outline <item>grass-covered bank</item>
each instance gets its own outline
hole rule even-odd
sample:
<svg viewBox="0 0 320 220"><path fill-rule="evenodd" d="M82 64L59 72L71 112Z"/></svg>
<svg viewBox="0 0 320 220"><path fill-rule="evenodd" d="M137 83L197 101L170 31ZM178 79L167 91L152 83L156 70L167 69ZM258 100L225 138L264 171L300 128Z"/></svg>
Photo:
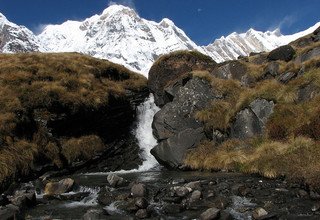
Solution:
<svg viewBox="0 0 320 220"><path fill-rule="evenodd" d="M213 100L211 104L205 109L197 111L193 117L202 122L208 134L216 130L228 136L237 114L248 107L254 100L263 99L274 102L274 108L264 127L262 134L246 139L227 138L224 142L220 143L208 140L204 141L194 149L189 151L184 161L186 165L193 169L241 171L247 173L255 173L272 178L284 176L291 180L306 184L319 190L320 178L320 75L320 57L316 54L319 49L319 42L314 43L312 34L292 43L295 53L290 61L271 61L266 58L270 55L266 53L256 55L236 61L242 68L241 73L248 79L244 84L243 77L239 80L234 77L225 80L217 76L214 71L194 71L192 76L205 79L210 83L215 93L222 98ZM240 73L238 68L235 73Z"/></svg>
<svg viewBox="0 0 320 220"><path fill-rule="evenodd" d="M130 97L146 89L147 80L142 76L130 71L122 66L106 61L75 53L55 53L50 54L32 53L28 54L0 54L0 183L6 179L11 179L26 174L40 164L49 164L57 168L67 167L74 162L90 159L100 152L106 149L105 141L115 133L106 134L115 123L119 123L117 117L123 117L127 122L124 126L131 122L132 113L130 107ZM122 112L122 116L117 116L118 111Z"/></svg>

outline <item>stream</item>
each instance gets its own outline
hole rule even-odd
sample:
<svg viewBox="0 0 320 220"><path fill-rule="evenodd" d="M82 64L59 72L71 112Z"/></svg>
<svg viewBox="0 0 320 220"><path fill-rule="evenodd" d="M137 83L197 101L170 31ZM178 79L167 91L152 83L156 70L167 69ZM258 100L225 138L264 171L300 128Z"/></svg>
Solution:
<svg viewBox="0 0 320 220"><path fill-rule="evenodd" d="M159 109L154 103L152 96L138 107L138 123L134 133L142 150L141 156L144 160L143 164L137 169L128 171L118 171L113 173L126 180L128 184L114 188L108 186L107 177L110 173L79 173L69 176L61 177L54 179L73 178L77 186L71 191L53 199L46 198L41 190L37 192L37 205L33 208L26 211L26 219L130 219L138 218L138 208L131 203L136 201L131 192L132 186L137 183L143 183L147 190L146 198L147 204L144 209L148 213L147 218L156 219L198 219L201 214L209 208L215 207L221 210L219 219L252 219L252 213L256 208L261 207L268 211L267 219L320 219L319 214L315 208L316 202L310 199L299 186L289 183L281 179L270 180L255 175L221 172L216 173L208 172L188 172L170 171L160 166L150 153L150 149L157 144L152 134L151 124L154 115ZM181 195L180 191L185 188L190 190ZM37 181L33 181L31 185L37 185ZM89 210L96 214L88 215Z"/></svg>

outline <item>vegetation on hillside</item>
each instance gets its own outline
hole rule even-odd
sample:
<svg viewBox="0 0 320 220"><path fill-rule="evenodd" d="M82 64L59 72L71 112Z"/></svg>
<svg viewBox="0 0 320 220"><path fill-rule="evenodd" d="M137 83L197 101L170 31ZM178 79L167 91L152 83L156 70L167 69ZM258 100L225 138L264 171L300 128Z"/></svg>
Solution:
<svg viewBox="0 0 320 220"><path fill-rule="evenodd" d="M83 109L92 112L107 108L110 99L121 99L127 96L127 91L139 91L146 88L147 80L142 76L128 70L124 67L110 62L75 53L55 53L49 54L32 53L28 54L0 54L0 182L17 174L25 174L33 167L33 163L36 159L52 161L55 166L61 167L65 161L70 164L79 159L90 159L95 153L104 149L104 145L100 137L92 134L73 138L65 137L60 140L54 138L46 126L47 120L58 115L68 114L72 115Z"/></svg>
<svg viewBox="0 0 320 220"><path fill-rule="evenodd" d="M208 71L195 71L192 76L204 78L210 82L215 93L224 98L212 101L211 105L207 108L199 111L195 114L195 118L203 122L207 131L217 130L228 133L235 117L238 112L249 106L251 102L258 98L262 98L274 102L275 106L273 113L269 119L262 135L248 140L240 140L236 139L228 140L220 144L206 141L202 143L195 149L190 151L186 158L185 163L193 169L219 170L223 169L251 173L258 173L267 177L276 177L283 176L298 181L303 181L314 187L318 187L320 180L320 83L320 58L316 57L303 63L299 63L294 58L291 62L276 61L279 65L278 75L263 79L268 63L266 62L260 65L249 62L254 59L249 57L248 62L238 61L245 64L249 75L255 79L254 83L249 86L242 85L240 81L229 79L219 79L215 77ZM296 57L320 45L316 43L305 47L296 47ZM289 71L296 75L286 83L281 82L279 78Z"/></svg>

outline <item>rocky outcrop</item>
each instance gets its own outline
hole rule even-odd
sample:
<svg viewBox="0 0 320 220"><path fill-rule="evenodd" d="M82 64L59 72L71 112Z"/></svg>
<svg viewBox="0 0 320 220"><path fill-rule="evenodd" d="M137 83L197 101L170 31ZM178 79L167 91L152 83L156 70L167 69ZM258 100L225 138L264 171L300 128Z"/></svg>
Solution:
<svg viewBox="0 0 320 220"><path fill-rule="evenodd" d="M189 72L196 70L209 70L213 68L216 64L211 58L200 53L195 51L179 51L171 54L160 57L154 64L151 68L149 72L148 82L148 86L155 97L155 103L161 107L173 99L165 93L167 92L163 89L170 84L173 85L179 80L177 79L186 77ZM183 85L188 81L187 80L183 80L178 84Z"/></svg>
<svg viewBox="0 0 320 220"><path fill-rule="evenodd" d="M152 125L155 136L159 142L157 146L153 148L151 152L158 160L162 164L170 168L177 168L182 164L186 151L196 146L205 136L201 123L194 118L195 112L206 107L211 100L215 99L215 95L211 87L207 81L196 77L188 81L185 86L181 87L180 88L172 102L165 105L154 117L153 123Z"/></svg>
<svg viewBox="0 0 320 220"><path fill-rule="evenodd" d="M275 49L269 53L268 58L271 61L282 60L287 62L291 60L294 56L295 55L295 51L292 46L288 45L286 45Z"/></svg>
<svg viewBox="0 0 320 220"><path fill-rule="evenodd" d="M151 150L151 154L157 159L159 163L167 167L174 168L179 168L183 163L185 156L186 152L190 149L195 148L201 140L205 139L205 135L202 127L196 129L188 128L169 138L162 141L155 147Z"/></svg>
<svg viewBox="0 0 320 220"><path fill-rule="evenodd" d="M231 132L230 137L233 138L244 139L253 137L256 135L262 134L263 131L268 118L270 117L273 112L274 105L274 101L268 101L264 99L257 99L250 103L249 107L241 111L236 115L235 120L231 128Z"/></svg>

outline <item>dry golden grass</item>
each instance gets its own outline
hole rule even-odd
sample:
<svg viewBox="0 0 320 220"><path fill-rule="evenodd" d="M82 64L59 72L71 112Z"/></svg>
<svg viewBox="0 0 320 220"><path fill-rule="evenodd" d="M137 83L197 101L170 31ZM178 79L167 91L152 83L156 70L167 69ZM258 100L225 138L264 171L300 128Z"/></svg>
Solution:
<svg viewBox="0 0 320 220"><path fill-rule="evenodd" d="M63 142L62 147L62 151L63 156L67 159L69 164L70 164L77 161L78 160L86 160L90 159L95 156L98 152L100 152L104 149L104 145L102 141L99 137L94 135L89 135L91 136L85 136L78 138L72 138L67 140Z"/></svg>
<svg viewBox="0 0 320 220"><path fill-rule="evenodd" d="M58 141L46 136L48 132L40 126L36 127L29 135L17 133L19 126L24 126L24 122L31 124L38 110L48 116L41 116L42 119L60 111L72 114L84 108L93 110L108 107L109 97L120 98L125 96L127 90L139 91L145 89L147 85L147 79L141 75L135 73L122 66L106 61L75 53L53 53L49 54L33 53L26 54L0 54L0 141L1 145L0 156L0 182L19 173L23 174L27 173L38 155L59 167L63 166L61 155L67 158L70 163L81 158L87 159L97 152L103 150L104 146L99 138L95 136L89 136L71 139L64 142L61 150ZM21 128L27 130L26 126Z"/></svg>
<svg viewBox="0 0 320 220"><path fill-rule="evenodd" d="M291 139L286 142L273 141L268 139L261 141L257 144L251 144L255 141L247 141L246 144L240 141L232 140L222 145L215 149L212 143L205 142L200 145L194 150L188 154L184 163L194 169L217 170L229 170L250 173L256 173L269 178L275 178L283 175L292 180L301 180L315 187L318 187L320 182L320 147L319 143L309 138L300 137Z"/></svg>

